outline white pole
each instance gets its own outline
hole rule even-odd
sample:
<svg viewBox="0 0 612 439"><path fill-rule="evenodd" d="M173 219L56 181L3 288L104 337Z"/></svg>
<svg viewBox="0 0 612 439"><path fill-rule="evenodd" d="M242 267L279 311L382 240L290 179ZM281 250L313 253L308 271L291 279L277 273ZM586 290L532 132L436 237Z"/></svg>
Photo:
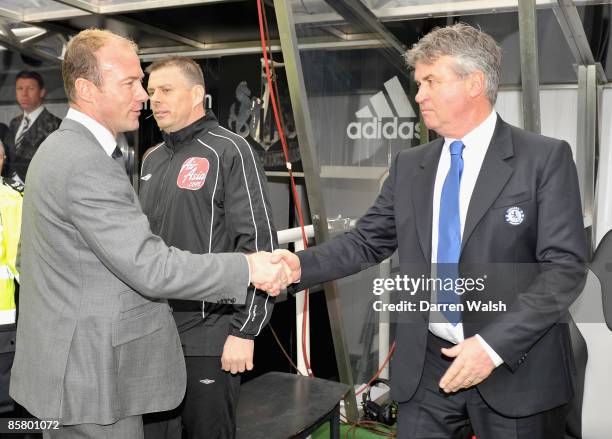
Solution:
<svg viewBox="0 0 612 439"><path fill-rule="evenodd" d="M304 352L302 342L303 334L302 330L304 318L304 313L305 291L301 291L295 295L296 317L297 360L297 364L299 372L304 375L308 375L308 371L304 359ZM307 308L306 323L306 354L310 362L310 327L309 323L310 319L309 307ZM300 240L295 242L295 251L303 250L304 248L302 240Z"/></svg>

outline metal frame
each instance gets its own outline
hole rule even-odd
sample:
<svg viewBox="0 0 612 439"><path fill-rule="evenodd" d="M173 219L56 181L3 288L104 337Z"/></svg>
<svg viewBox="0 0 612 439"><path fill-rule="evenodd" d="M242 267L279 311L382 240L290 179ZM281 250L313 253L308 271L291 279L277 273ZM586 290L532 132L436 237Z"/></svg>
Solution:
<svg viewBox="0 0 612 439"><path fill-rule="evenodd" d="M125 16L119 15L113 15L107 19L115 20L135 27L139 30L150 34L163 37L179 43L199 49L206 49L206 44L202 42L177 34ZM103 7L95 7L81 0L53 0L59 3L68 5L90 13L96 16L104 16Z"/></svg>
<svg viewBox="0 0 612 439"><path fill-rule="evenodd" d="M600 63L596 63L581 20L576 7L572 0L557 0L552 8L574 58L578 65L589 65L593 64L597 66L597 79L602 83L606 83L607 79L604 70Z"/></svg>
<svg viewBox="0 0 612 439"><path fill-rule="evenodd" d="M53 12L40 12L25 14L19 14L9 11L4 8L0 8L0 15L5 16L10 16L10 18L28 22L34 22L48 20L58 20L91 14L105 15L156 9L160 9L205 4L210 4L234 1L236 0L143 0L120 4L101 5L97 6L82 0L53 0L54 2L68 6L71 8Z"/></svg>
<svg viewBox="0 0 612 439"><path fill-rule="evenodd" d="M594 187L594 175L595 150L597 143L597 80L596 65L578 65L578 110L576 155L575 159L578 173L585 225L591 225L593 221Z"/></svg>
<svg viewBox="0 0 612 439"><path fill-rule="evenodd" d="M45 61L49 61L55 63L59 63L60 59L45 51L40 50L35 47L32 40L39 41L39 36L27 38L25 44L15 36L11 29L4 25L0 25L3 34L0 34L0 44L6 48L14 50L28 56Z"/></svg>
<svg viewBox="0 0 612 439"><path fill-rule="evenodd" d="M537 25L536 0L519 0L518 5L519 32L520 48L521 72L522 95L523 125L525 129L539 134L541 132L540 113L539 79L538 56L538 38Z"/></svg>
<svg viewBox="0 0 612 439"><path fill-rule="evenodd" d="M320 167L314 149L314 139L301 63L290 0L274 0L274 6L281 43L291 102L299 143L300 152L306 180L307 195L316 238L319 244L329 239L329 234L327 228L327 218L323 201L320 176ZM346 416L351 421L357 421L358 413L352 373L346 338L342 321L340 298L335 282L326 282L324 286L335 353L340 377L340 381L350 386L350 390L344 400Z"/></svg>
<svg viewBox="0 0 612 439"><path fill-rule="evenodd" d="M261 53L261 41L243 41L241 42L215 43L206 44L206 49L195 50L186 46L176 47L177 46L160 47L141 49L139 53L141 60L147 62L162 58L167 56L169 52L178 55L190 57L195 59L213 57L237 55ZM345 40L341 40L331 37L321 37L303 38L297 47L301 50L330 49L336 50L372 48L379 48L384 46L384 43L374 35L370 34L352 34L350 39ZM269 48L274 52L282 51L280 40L271 40Z"/></svg>
<svg viewBox="0 0 612 439"><path fill-rule="evenodd" d="M26 14L22 14L0 7L0 15L17 20L29 22L35 22L47 20L60 20L90 14L116 14L146 10L228 2L237 0L142 0L122 4L108 5L93 5L83 0L53 0L72 8L53 12L38 12ZM517 0L461 0L449 1L443 3L438 3L384 8L371 11L380 22L408 20L408 19L427 18L454 15L465 15L517 11ZM295 17L295 23L320 22L332 23L345 21L341 15L334 12L301 16ZM612 0L577 0L573 3L581 5L611 3ZM548 8L556 4L556 0L536 0L536 8ZM342 0L348 3L357 3L359 0ZM265 4L272 4L272 0L266 0Z"/></svg>
<svg viewBox="0 0 612 439"><path fill-rule="evenodd" d="M325 0L327 4L339 13L351 23L361 27L362 25L369 31L371 31L399 53L402 54L407 50L406 46L397 39L385 26L381 24L377 17L360 1L348 0Z"/></svg>
<svg viewBox="0 0 612 439"><path fill-rule="evenodd" d="M598 142L597 129L598 107L597 92L598 82L604 84L608 82L601 64L596 62L574 1L570 0L556 0L553 10L565 38L577 64L578 88L578 110L576 155L575 159L578 173L585 227L589 227L594 223L593 214L595 191L595 156ZM595 240L595 233L591 236Z"/></svg>
<svg viewBox="0 0 612 439"><path fill-rule="evenodd" d="M461 0L456 0L443 3L439 3L393 7L377 9L371 11L380 22L387 22L436 17L443 17L455 15L469 15L491 13L489 14L517 11L517 0L482 0L478 1L470 0L465 1ZM343 17L337 13L330 12L310 15L303 14L296 18L296 23L301 24L322 22L333 23L337 23L345 21ZM553 5L555 0L536 0L536 4L537 8L548 8Z"/></svg>

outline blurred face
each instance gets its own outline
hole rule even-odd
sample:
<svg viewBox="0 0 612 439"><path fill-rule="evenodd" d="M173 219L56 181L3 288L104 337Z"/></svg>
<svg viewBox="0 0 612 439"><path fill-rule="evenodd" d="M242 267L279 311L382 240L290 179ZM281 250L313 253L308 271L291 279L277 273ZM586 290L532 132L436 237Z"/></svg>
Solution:
<svg viewBox="0 0 612 439"><path fill-rule="evenodd" d="M448 56L442 56L431 64L417 63L415 67L415 79L419 89L415 99L420 108L424 122L428 129L434 130L440 135L445 137L460 138L469 131L468 122L468 116L472 110L476 90L474 88L472 74L462 78L453 70L455 60Z"/></svg>
<svg viewBox="0 0 612 439"><path fill-rule="evenodd" d="M19 105L25 112L30 113L38 108L42 104L46 91L44 88L40 88L38 83L35 79L27 78L19 78L16 82L16 99Z"/></svg>
<svg viewBox="0 0 612 439"><path fill-rule="evenodd" d="M102 82L100 88L91 83L87 84L87 99L90 101L94 118L111 131L113 135L123 132L136 130L139 125L139 118L142 107L147 98L147 94L143 88L141 82L144 76L140 64L139 58L130 46L121 42L113 42L98 50L96 54L100 70Z"/></svg>
<svg viewBox="0 0 612 439"><path fill-rule="evenodd" d="M180 130L194 122L204 115L203 103L204 90L202 86L192 85L177 67L170 66L155 70L150 73L147 89L150 98L153 114L160 129L170 133Z"/></svg>

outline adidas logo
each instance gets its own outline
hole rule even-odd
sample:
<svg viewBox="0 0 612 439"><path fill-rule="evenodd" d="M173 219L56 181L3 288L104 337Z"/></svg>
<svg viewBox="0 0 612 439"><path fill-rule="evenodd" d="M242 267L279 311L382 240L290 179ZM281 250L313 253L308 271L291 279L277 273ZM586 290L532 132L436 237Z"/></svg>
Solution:
<svg viewBox="0 0 612 439"><path fill-rule="evenodd" d="M388 99L382 90L369 98L369 103L354 114L359 119L372 119L367 122L351 122L347 127L346 132L348 137L353 140L362 139L386 139L390 140L419 138L417 125L415 134L415 120L417 116L397 76L395 76L383 84L388 95ZM393 108L388 104L390 99ZM374 109L374 113L370 110L370 106Z"/></svg>

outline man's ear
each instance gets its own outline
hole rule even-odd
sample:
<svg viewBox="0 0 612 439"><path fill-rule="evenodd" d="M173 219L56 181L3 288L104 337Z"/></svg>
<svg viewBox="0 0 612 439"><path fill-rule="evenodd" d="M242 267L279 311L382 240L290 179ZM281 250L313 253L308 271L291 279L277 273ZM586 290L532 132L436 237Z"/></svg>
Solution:
<svg viewBox="0 0 612 439"><path fill-rule="evenodd" d="M46 88L43 87L40 92L41 99L42 98L44 98L46 96L47 92Z"/></svg>
<svg viewBox="0 0 612 439"><path fill-rule="evenodd" d="M79 99L92 104L95 95L94 92L95 85L90 81L84 78L77 78L75 82L75 89L76 95Z"/></svg>
<svg viewBox="0 0 612 439"><path fill-rule="evenodd" d="M203 103L205 95L205 91L203 86L199 85L194 85L191 90L192 98L192 105L194 108L200 105L203 105Z"/></svg>
<svg viewBox="0 0 612 439"><path fill-rule="evenodd" d="M469 86L469 93L472 98L478 97L478 96L486 93L486 88L484 72L477 70L471 73L470 73Z"/></svg>

